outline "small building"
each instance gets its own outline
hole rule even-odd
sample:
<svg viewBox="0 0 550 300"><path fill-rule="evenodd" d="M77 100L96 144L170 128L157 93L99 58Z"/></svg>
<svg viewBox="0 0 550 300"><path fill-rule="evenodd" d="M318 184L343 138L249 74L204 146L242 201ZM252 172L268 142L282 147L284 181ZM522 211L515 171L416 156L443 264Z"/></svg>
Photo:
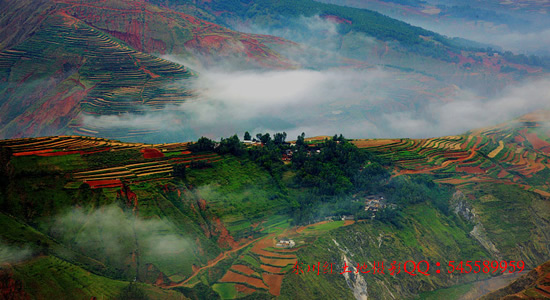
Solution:
<svg viewBox="0 0 550 300"><path fill-rule="evenodd" d="M383 196L375 195L370 195L366 197L365 198L365 211L377 212L378 210L382 209L386 206L385 203L384 198Z"/></svg>
<svg viewBox="0 0 550 300"><path fill-rule="evenodd" d="M276 247L283 248L293 248L295 246L295 242L291 239L283 238L277 243L276 242Z"/></svg>
<svg viewBox="0 0 550 300"><path fill-rule="evenodd" d="M352 215L343 215L341 219L342 221L349 220L354 220L354 216Z"/></svg>

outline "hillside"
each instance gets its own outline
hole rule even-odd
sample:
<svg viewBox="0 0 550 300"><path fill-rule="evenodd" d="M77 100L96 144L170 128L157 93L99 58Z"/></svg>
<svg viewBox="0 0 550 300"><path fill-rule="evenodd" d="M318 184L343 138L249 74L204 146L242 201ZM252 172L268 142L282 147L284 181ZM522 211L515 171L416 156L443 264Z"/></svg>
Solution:
<svg viewBox="0 0 550 300"><path fill-rule="evenodd" d="M550 262L547 262L531 271L527 274L518 279L506 287L498 290L483 297L484 300L495 299L546 299L550 298Z"/></svg>
<svg viewBox="0 0 550 300"><path fill-rule="evenodd" d="M528 74L543 72L543 65L537 64L532 65L513 55L503 56L493 50L487 50L487 45L454 38L400 21L398 14L393 18L369 9L368 2L353 8L353 3L348 6L341 2L330 4L311 0L291 1L198 1L193 5L185 5L184 1L170 0L168 1L150 1L154 3L161 3L192 14L203 15L207 11L210 18L221 24L250 31L272 32L297 42L327 51L334 51L343 57L371 65L382 65L427 74L436 79L471 88L481 88L480 80L485 85L493 86L503 82L512 82ZM315 16L336 26L336 33L332 32L329 25L315 23ZM324 30L320 32L312 31L312 28ZM311 21L314 25L304 22ZM348 60L344 65L350 65Z"/></svg>
<svg viewBox="0 0 550 300"><path fill-rule="evenodd" d="M525 63L535 65L545 65L548 69L550 53L544 43L537 42L536 37L548 31L550 24L546 15L550 6L549 1L460 1L450 0L446 1L414 0L369 0L365 1L355 0L338 1L330 0L317 0L320 2L373 10L396 19L440 33L448 36L461 38L453 38L454 42L464 45L476 46L485 49L489 47L504 52L511 51L519 55L514 59L521 59ZM507 58L512 58L511 52ZM533 54L539 56L534 58Z"/></svg>
<svg viewBox="0 0 550 300"><path fill-rule="evenodd" d="M98 138L67 136L1 140L0 221L4 229L0 234L3 255L2 276L10 279L8 285L1 285L2 292L49 298L64 292L79 290L71 295L103 296L112 297L133 280L140 282L138 288L152 298L175 296L221 298L250 297L293 299L312 296L348 299L361 296L410 298L431 293L454 295L476 281L493 278L496 274L479 273L437 274L422 276L379 274L342 276L342 266L385 261L387 273L391 262L419 261L522 260L526 271L548 260L550 217L546 143L550 140L545 124L547 112L538 112L499 126L477 130L458 136L419 140L352 140L359 149L339 137L332 141L298 137L295 149L320 149L319 155L303 155L296 152L291 163L281 162L281 135L276 135L273 140L264 135L265 146L245 148L235 137L224 139L214 151L206 138L197 143L155 144L127 143ZM366 199L373 195L384 195L390 205L374 216L364 210ZM312 273L311 266L327 262L335 268L332 273ZM284 237L293 240L297 246L289 249L274 246ZM354 215L353 220L330 221L342 215ZM296 275L296 261L305 272ZM43 273L52 279L43 281Z"/></svg>
<svg viewBox="0 0 550 300"><path fill-rule="evenodd" d="M142 115L186 102L196 98L189 79L196 78L196 73L184 66L156 57L160 55L169 55L214 65L224 59L231 59L243 65L283 68L291 67L291 63L263 44L262 40L285 45L285 40L274 37L242 34L199 19L140 1L103 1L99 2L43 1L26 5L22 0L14 4L3 2L0 7L3 13L0 19L1 28L0 63L0 137L23 137L62 134L81 134L125 139L158 135L160 129L153 126L141 129L113 128L90 123L84 124L84 119L96 116L122 116L130 114Z"/></svg>

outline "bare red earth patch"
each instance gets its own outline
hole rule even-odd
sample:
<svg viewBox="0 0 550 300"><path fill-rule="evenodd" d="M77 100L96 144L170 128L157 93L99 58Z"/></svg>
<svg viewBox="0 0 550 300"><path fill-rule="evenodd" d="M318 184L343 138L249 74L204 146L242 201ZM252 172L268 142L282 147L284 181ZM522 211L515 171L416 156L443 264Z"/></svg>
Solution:
<svg viewBox="0 0 550 300"><path fill-rule="evenodd" d="M502 178L505 177L510 174L510 173L505 170L501 170L497 176L498 178Z"/></svg>
<svg viewBox="0 0 550 300"><path fill-rule="evenodd" d="M277 296L281 295L280 294L281 285L284 277L283 275L276 275L267 273L263 273L262 276L264 280L267 284L269 287L269 291L272 295Z"/></svg>
<svg viewBox="0 0 550 300"><path fill-rule="evenodd" d="M263 281L257 278L245 276L237 273L235 273L229 270L223 277L220 281L221 282L245 283L252 286L262 289L266 289L267 291L268 287L263 283Z"/></svg>
<svg viewBox="0 0 550 300"><path fill-rule="evenodd" d="M255 273L255 271L247 266L243 265L233 265L232 268L233 269L242 273L247 274L245 275L250 275L254 273Z"/></svg>
<svg viewBox="0 0 550 300"><path fill-rule="evenodd" d="M270 266L265 265L261 265L261 268L265 271L271 273L281 273L282 269L282 268Z"/></svg>
<svg viewBox="0 0 550 300"><path fill-rule="evenodd" d="M546 147L550 147L550 143L547 142L539 138L537 134L535 133L526 133L525 135L527 139L533 146L536 150Z"/></svg>
<svg viewBox="0 0 550 300"><path fill-rule="evenodd" d="M260 259L263 264L266 264L279 267L284 267L288 265L293 264L296 262L296 259L282 259L272 258L268 258L261 256Z"/></svg>
<svg viewBox="0 0 550 300"><path fill-rule="evenodd" d="M518 135L516 136L515 136L514 140L518 143L522 143L524 141L526 140L522 137L523 136Z"/></svg>
<svg viewBox="0 0 550 300"><path fill-rule="evenodd" d="M256 292L256 290L247 286L240 284L235 284L235 288L239 293L248 294L246 295Z"/></svg>
<svg viewBox="0 0 550 300"><path fill-rule="evenodd" d="M85 182L92 188L98 188L117 187L122 187L122 182L118 179L112 179L108 180L89 180Z"/></svg>
<svg viewBox="0 0 550 300"><path fill-rule="evenodd" d="M473 167L469 166L460 166L456 168L457 173L458 172L464 172L472 174L485 174L485 170L482 169L478 166Z"/></svg>
<svg viewBox="0 0 550 300"><path fill-rule="evenodd" d="M143 157L146 159L156 158L160 158L164 157L164 154L160 151L158 149L152 148L143 148L145 149L141 149L140 152L143 153Z"/></svg>

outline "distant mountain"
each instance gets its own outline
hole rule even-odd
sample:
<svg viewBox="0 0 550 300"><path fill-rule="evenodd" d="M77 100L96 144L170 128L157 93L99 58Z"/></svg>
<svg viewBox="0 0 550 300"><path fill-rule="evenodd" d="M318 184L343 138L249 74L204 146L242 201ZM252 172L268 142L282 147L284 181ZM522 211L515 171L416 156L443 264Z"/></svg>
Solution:
<svg viewBox="0 0 550 300"><path fill-rule="evenodd" d="M550 1L505 1L501 0L489 1L471 1L391 0L368 0L364 1L354 0L337 1L331 0L318 0L320 2L373 10L397 19L450 36L456 36L477 41L478 46L489 47L503 51L511 50L517 54L521 54L545 56L545 64L548 68L548 44L544 41L548 34L550 27L547 15L550 9ZM469 45L476 45L470 41Z"/></svg>

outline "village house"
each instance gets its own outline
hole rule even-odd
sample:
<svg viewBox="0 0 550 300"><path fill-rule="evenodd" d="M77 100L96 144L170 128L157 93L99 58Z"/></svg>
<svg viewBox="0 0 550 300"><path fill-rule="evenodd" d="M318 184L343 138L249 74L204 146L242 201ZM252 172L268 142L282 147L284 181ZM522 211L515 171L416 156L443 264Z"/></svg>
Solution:
<svg viewBox="0 0 550 300"><path fill-rule="evenodd" d="M291 248L295 246L295 242L291 239L283 238L277 243L276 242L276 247L285 248Z"/></svg>
<svg viewBox="0 0 550 300"><path fill-rule="evenodd" d="M379 210L384 208L385 206L384 201L384 197L382 196L374 195L370 195L365 198L365 211L377 212Z"/></svg>
<svg viewBox="0 0 550 300"><path fill-rule="evenodd" d="M352 215L343 215L341 219L342 221L349 220L354 220L354 216Z"/></svg>
<svg viewBox="0 0 550 300"><path fill-rule="evenodd" d="M288 149L287 150L286 149L282 155L282 161L285 162L290 162L292 160L293 152L292 150Z"/></svg>

